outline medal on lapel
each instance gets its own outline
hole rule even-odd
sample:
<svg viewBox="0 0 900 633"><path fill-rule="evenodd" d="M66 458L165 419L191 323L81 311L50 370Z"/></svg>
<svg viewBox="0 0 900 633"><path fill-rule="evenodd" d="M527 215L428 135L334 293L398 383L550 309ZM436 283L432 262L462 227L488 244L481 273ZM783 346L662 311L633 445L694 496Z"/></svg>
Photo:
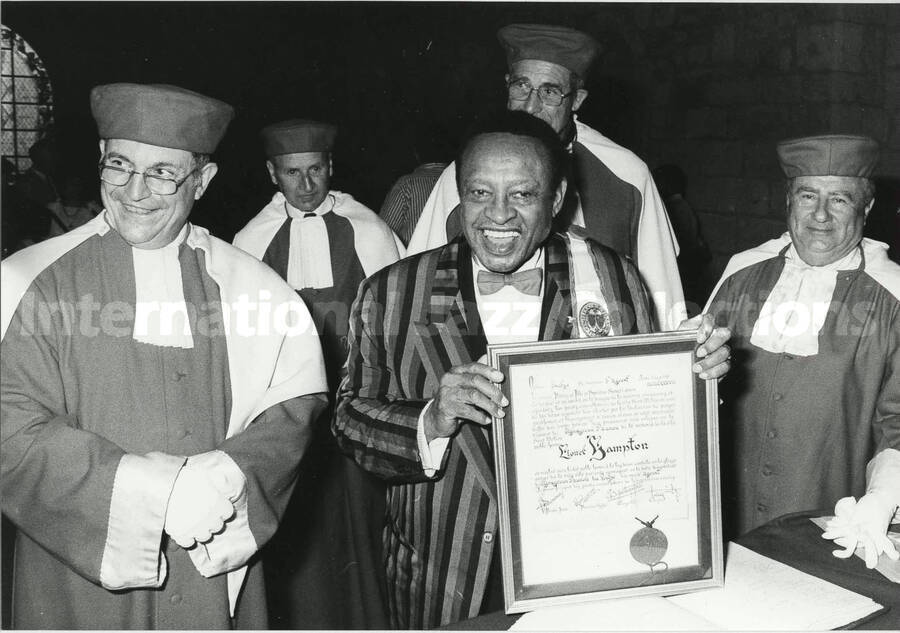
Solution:
<svg viewBox="0 0 900 633"><path fill-rule="evenodd" d="M588 301L581 306L578 312L578 323L579 329L583 337L601 337L609 335L610 331L610 319L609 314L605 307L599 303L592 301Z"/></svg>

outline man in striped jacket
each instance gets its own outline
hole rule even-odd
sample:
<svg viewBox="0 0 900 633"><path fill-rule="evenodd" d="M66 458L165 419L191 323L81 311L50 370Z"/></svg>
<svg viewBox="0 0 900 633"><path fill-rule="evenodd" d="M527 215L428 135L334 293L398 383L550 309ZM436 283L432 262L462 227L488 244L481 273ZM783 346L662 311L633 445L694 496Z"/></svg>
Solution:
<svg viewBox="0 0 900 633"><path fill-rule="evenodd" d="M565 149L549 125L523 112L506 112L474 131L458 157L458 187L462 203L463 237L444 246L397 262L364 281L351 315L349 360L333 427L339 442L364 468L389 481L388 515L384 533L391 624L400 628L431 628L503 608L501 575L497 547L497 503L489 427L492 415L502 416L506 404L497 385L504 376L482 363L486 344L649 332L649 303L635 267L613 251L575 233L549 235L551 220L561 207L565 193ZM727 372L727 329L714 329L709 318L700 327L701 360L694 369L713 379Z"/></svg>

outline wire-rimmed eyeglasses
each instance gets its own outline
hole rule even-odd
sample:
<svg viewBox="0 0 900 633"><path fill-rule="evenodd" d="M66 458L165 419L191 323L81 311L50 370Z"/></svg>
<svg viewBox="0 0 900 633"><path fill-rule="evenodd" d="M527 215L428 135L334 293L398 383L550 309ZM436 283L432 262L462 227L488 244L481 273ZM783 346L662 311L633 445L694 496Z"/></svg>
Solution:
<svg viewBox="0 0 900 633"><path fill-rule="evenodd" d="M155 175L130 169L110 165L101 161L98 166L100 178L103 182L116 186L125 186L134 174L140 175L149 191L158 195L173 195L187 179L198 171L196 167L181 179L177 180L164 176Z"/></svg>
<svg viewBox="0 0 900 633"><path fill-rule="evenodd" d="M525 79L516 79L507 84L509 98L516 101L524 101L530 98L532 92L536 90L540 100L544 105L551 106L559 106L568 97L574 94L575 90L565 93L558 87L550 84L545 84L538 87L534 88L529 80Z"/></svg>

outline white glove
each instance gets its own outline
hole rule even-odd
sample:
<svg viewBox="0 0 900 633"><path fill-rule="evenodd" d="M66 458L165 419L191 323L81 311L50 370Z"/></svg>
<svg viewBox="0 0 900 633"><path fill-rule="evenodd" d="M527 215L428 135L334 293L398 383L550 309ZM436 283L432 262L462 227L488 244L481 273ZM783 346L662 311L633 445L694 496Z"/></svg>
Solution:
<svg viewBox="0 0 900 633"><path fill-rule="evenodd" d="M225 521L234 515L234 507L226 492L222 491L212 475L188 461L177 476L170 496L165 519L164 529L178 545L184 548L192 547L197 542L203 543L209 541L213 535L221 531Z"/></svg>
<svg viewBox="0 0 900 633"><path fill-rule="evenodd" d="M186 467L199 470L205 473L212 485L233 504L237 503L240 497L247 494L247 487L246 478L238 466L228 454L219 450L208 451L188 458Z"/></svg>
<svg viewBox="0 0 900 633"><path fill-rule="evenodd" d="M827 522L823 538L834 540L836 544L846 549L833 551L833 555L839 558L848 558L853 555L857 547L863 547L866 567L870 569L876 567L879 556L883 553L892 560L900 560L900 554L886 534L895 509L894 505L878 492L869 492L856 501L855 497L846 497L839 500L835 507L835 516Z"/></svg>

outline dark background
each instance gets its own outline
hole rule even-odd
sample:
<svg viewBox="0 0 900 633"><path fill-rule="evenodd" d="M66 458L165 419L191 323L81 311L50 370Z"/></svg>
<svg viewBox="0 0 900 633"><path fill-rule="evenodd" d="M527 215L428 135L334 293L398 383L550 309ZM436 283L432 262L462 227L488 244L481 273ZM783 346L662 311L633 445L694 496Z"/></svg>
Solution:
<svg viewBox="0 0 900 633"><path fill-rule="evenodd" d="M272 192L257 132L266 124L293 117L323 119L339 125L333 187L348 192L376 211L395 179L425 160L452 160L457 139L471 121L489 109L505 106L503 53L494 35L499 27L515 21L546 22L576 26L590 7L540 3L388 3L98 2L3 2L2 22L23 37L42 57L53 84L56 130L67 150L66 163L82 170L91 183L96 181L97 138L87 99L92 86L109 82L172 83L224 100L236 107L237 114L215 157L220 169L214 184L191 218L226 240L260 209ZM583 113L600 130L611 109L628 106L625 94L613 101L590 99ZM608 135L627 144L628 130Z"/></svg>
<svg viewBox="0 0 900 633"><path fill-rule="evenodd" d="M93 85L117 81L174 83L224 100L237 107L237 116L216 154L220 172L191 219L227 240L264 205L272 193L257 132L266 124L292 117L321 118L340 126L333 184L377 211L394 180L420 162L452 159L456 142L467 125L488 110L503 107L505 58L495 36L498 27L514 22L543 22L579 28L595 37L604 49L587 84L590 94L579 115L589 125L638 154L652 168L668 162L680 165L688 176L688 194L713 253L712 274L719 274L730 256L785 231L783 182L773 149L778 139L828 133L866 133L882 143L878 196L867 226L868 234L898 247L898 210L900 203L900 10L899 4L586 3L380 2L6 2L2 6L2 22L27 40L43 59L53 85L57 130L67 149L67 164L96 183L97 133L89 112L88 94Z"/></svg>

